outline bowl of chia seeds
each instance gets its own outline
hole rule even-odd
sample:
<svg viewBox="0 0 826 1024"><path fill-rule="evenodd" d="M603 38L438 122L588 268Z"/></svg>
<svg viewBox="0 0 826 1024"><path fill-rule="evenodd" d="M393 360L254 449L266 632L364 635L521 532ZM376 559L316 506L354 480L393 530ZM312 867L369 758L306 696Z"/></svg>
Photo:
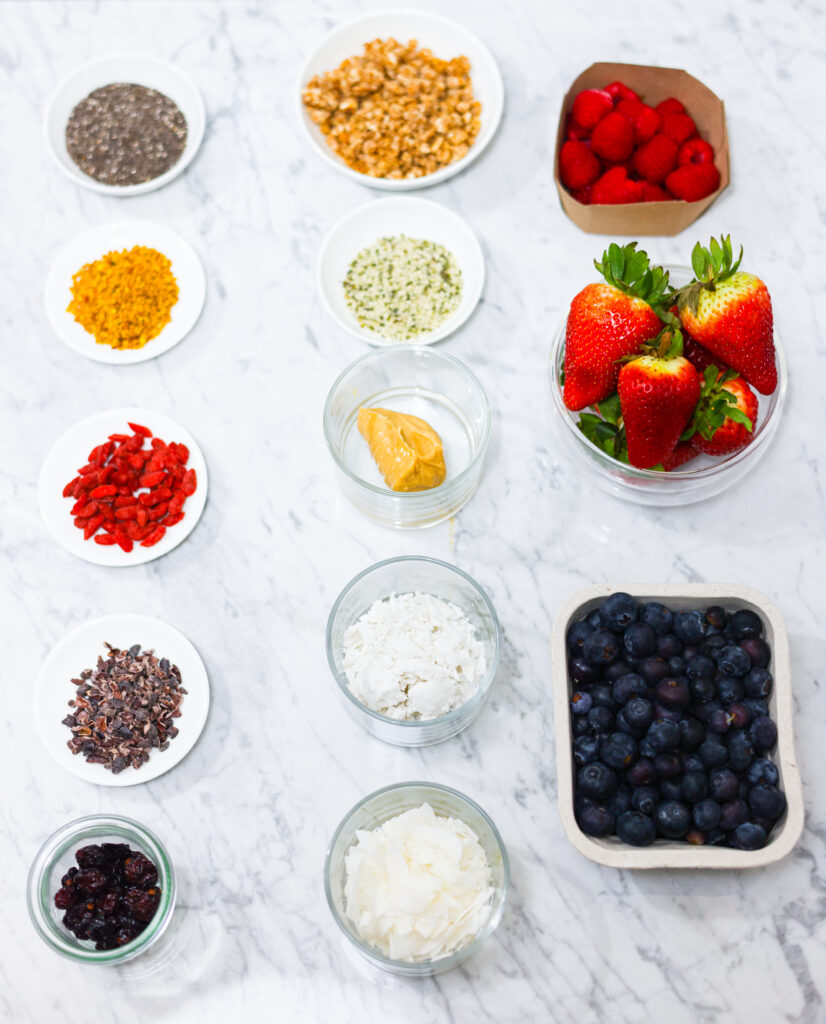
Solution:
<svg viewBox="0 0 826 1024"><path fill-rule="evenodd" d="M349 213L331 229L320 249L317 272L319 289L327 311L342 328L371 345L429 344L442 340L463 325L477 306L484 286L485 268L481 246L466 221L439 203L417 198L396 197L365 203Z"/></svg>
<svg viewBox="0 0 826 1024"><path fill-rule="evenodd" d="M205 112L202 97L191 79L170 62L147 56L118 54L82 65L58 86L47 105L44 124L47 147L60 169L75 183L99 193L124 196L141 194L161 187L182 173L194 157L202 141L205 124Z"/></svg>

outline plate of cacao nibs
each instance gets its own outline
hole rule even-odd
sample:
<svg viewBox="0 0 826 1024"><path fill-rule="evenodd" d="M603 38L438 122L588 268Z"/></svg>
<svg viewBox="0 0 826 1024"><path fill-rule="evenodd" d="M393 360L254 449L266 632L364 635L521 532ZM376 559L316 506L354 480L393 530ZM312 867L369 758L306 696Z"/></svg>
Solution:
<svg viewBox="0 0 826 1024"><path fill-rule="evenodd" d="M94 564L110 566L138 565L162 556L182 542L194 528L204 508L207 490L207 471L203 454L191 435L172 419L144 409L126 408L99 412L72 426L51 449L42 466L38 487L39 507L46 526L58 542L70 552Z"/></svg>
<svg viewBox="0 0 826 1024"><path fill-rule="evenodd" d="M193 747L205 725L209 704L209 685L205 666L191 642L177 630L160 620L135 614L117 614L86 622L61 639L45 658L35 683L35 720L42 743L57 762L68 771L85 781L108 786L130 786L151 780L175 767Z"/></svg>

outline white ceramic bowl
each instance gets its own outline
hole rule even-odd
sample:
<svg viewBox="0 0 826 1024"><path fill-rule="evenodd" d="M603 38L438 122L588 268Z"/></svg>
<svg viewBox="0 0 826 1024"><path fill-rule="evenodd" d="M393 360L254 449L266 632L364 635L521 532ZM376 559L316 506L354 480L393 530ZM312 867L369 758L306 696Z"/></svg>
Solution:
<svg viewBox="0 0 826 1024"><path fill-rule="evenodd" d="M182 633L160 620L136 614L119 614L107 616L81 624L61 639L51 650L43 662L35 684L35 722L40 738L48 752L62 768L86 782L113 787L130 786L153 780L176 766L193 748L205 726L209 705L209 683L205 667L196 649ZM82 754L73 754L66 745L72 734L62 721L72 711L67 702L75 697L75 688L70 682L86 669L94 669L99 656L106 656L106 642L123 650L137 643L141 645L142 651L153 650L159 659L166 658L180 669L182 685L187 692L180 703L181 717L174 721L180 731L165 751L151 750L149 760L138 769L128 768L116 775L99 764L88 764Z"/></svg>
<svg viewBox="0 0 826 1024"><path fill-rule="evenodd" d="M200 259L192 247L168 227L150 222L132 221L97 226L75 239L58 255L47 277L44 295L47 317L57 336L74 351L95 361L115 365L131 365L152 359L166 352L183 340L196 324L202 311L206 293L206 278ZM129 249L137 245L153 248L164 254L171 262L171 269L179 288L178 300L170 311L170 320L157 336L138 349L117 349L96 342L94 337L83 328L67 310L72 298L71 289L73 275L88 263L93 262L109 252Z"/></svg>
<svg viewBox="0 0 826 1024"><path fill-rule="evenodd" d="M91 61L79 67L59 84L46 106L44 125L47 148L58 167L75 183L98 193L121 196L139 195L160 188L181 174L194 158L202 142L205 126L205 111L202 97L192 80L174 64L153 56L118 54ZM166 172L149 181L133 185L121 186L104 184L84 173L73 161L66 148L65 131L70 114L76 105L96 89L114 83L135 84L154 89L174 101L186 119L187 137L184 149L178 161Z"/></svg>
<svg viewBox="0 0 826 1024"><path fill-rule="evenodd" d="M419 198L395 197L365 203L349 213L332 228L321 246L317 270L318 285L326 309L336 322L351 334L374 346L400 344L396 339L388 338L361 326L346 302L343 283L351 263L360 252L383 237L400 235L440 243L454 256L462 274L462 295L457 309L437 328L409 339L409 343L430 344L442 340L462 326L478 304L484 286L485 266L481 246L467 223L459 216L440 204Z"/></svg>
<svg viewBox="0 0 826 1024"><path fill-rule="evenodd" d="M551 394L550 425L560 449L579 473L605 493L640 504L654 506L682 506L713 497L734 485L752 470L766 452L777 430L785 402L788 380L784 351L776 332L774 338L778 379L777 387L771 395L756 394L758 401L758 417L753 439L746 448L727 456L719 457L701 455L675 470L668 472L636 468L613 459L585 437L577 425L580 413L571 411L565 406L560 376L563 367L567 319L562 321L555 333L550 356L549 375ZM689 267L667 266L673 283L680 285L689 281L693 275Z"/></svg>
<svg viewBox="0 0 826 1024"><path fill-rule="evenodd" d="M207 468L202 452L193 437L172 419L159 413L139 408L121 408L96 413L70 427L52 447L43 463L38 482L38 501L42 517L50 533L69 552L93 564L108 566L132 566L142 564L162 556L180 544L196 526L205 505L208 485ZM126 553L117 545L101 546L92 539L84 540L82 531L75 527L70 512L73 499L61 497L64 486L76 476L78 468L84 465L92 448L104 442L110 433L128 432L127 422L141 423L166 442L184 443L189 449L190 456L187 467L196 469L197 488L184 505L184 519L168 529L164 537L152 547L145 548L136 542L131 552Z"/></svg>
<svg viewBox="0 0 826 1024"><path fill-rule="evenodd" d="M372 187L397 191L417 189L439 183L461 172L480 155L493 138L502 116L504 101L504 87L498 67L488 48L472 33L452 20L422 11L403 9L367 14L346 22L331 31L308 56L301 69L297 86L298 117L312 146L328 164L351 179ZM406 179L377 178L353 170L330 149L322 133L309 117L302 102L302 93L308 82L316 75L336 68L347 58L362 54L364 45L374 39L391 37L403 44L415 38L420 47L430 48L437 58L448 59L462 55L470 60L474 96L481 104L481 128L468 153L461 159L428 175Z"/></svg>
<svg viewBox="0 0 826 1024"><path fill-rule="evenodd" d="M732 584L684 583L680 584L599 584L576 591L560 608L553 625L551 646L557 769L557 799L560 816L569 841L581 854L598 863L617 868L736 868L761 867L779 860L790 852L801 835L804 817L801 782L794 751L792 695L788 637L780 612L764 594L750 587ZM620 591L629 593L641 602L656 600L677 611L717 604L729 611L746 608L758 614L765 625L765 638L771 649L770 669L775 679L768 706L778 732L777 748L770 757L779 770L780 784L786 795L787 809L763 850L749 851L713 846L696 846L685 842L658 839L648 847L638 848L625 844L615 836L595 839L581 831L574 816L574 767L569 700L573 692L568 675L566 637L569 626L589 613L612 593Z"/></svg>

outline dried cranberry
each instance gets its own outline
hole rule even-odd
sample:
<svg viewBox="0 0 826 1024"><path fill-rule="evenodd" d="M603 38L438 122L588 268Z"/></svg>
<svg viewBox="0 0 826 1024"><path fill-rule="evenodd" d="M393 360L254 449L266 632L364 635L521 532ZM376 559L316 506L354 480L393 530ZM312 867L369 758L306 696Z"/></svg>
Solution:
<svg viewBox="0 0 826 1024"><path fill-rule="evenodd" d="M134 884L141 884L145 886L151 885L158 879L157 870L154 864L143 854L137 853L127 859L124 863L124 872L126 880Z"/></svg>
<svg viewBox="0 0 826 1024"><path fill-rule="evenodd" d="M99 845L91 845L78 849L75 854L75 858L80 868L90 868L99 867L106 863L108 857L104 848Z"/></svg>
<svg viewBox="0 0 826 1024"><path fill-rule="evenodd" d="M118 946L124 945L133 940L143 930L137 923L133 921L129 923L122 925L117 932L115 941Z"/></svg>
<svg viewBox="0 0 826 1024"><path fill-rule="evenodd" d="M96 868L89 868L78 872L74 880L74 885L79 889L85 892L93 893L98 892L106 886L108 880L105 874L100 870Z"/></svg>
<svg viewBox="0 0 826 1024"><path fill-rule="evenodd" d="M71 886L64 886L55 894L54 899L55 906L61 909L66 910L72 906L78 899L78 895Z"/></svg>
<svg viewBox="0 0 826 1024"><path fill-rule="evenodd" d="M125 900L134 918L139 921L148 922L152 919L158 907L160 900L160 893L158 889L152 888L145 891L134 889L128 890Z"/></svg>
<svg viewBox="0 0 826 1024"><path fill-rule="evenodd" d="M117 909L119 901L118 896L114 891L109 891L97 900L96 905L99 912L104 915L113 915Z"/></svg>
<svg viewBox="0 0 826 1024"><path fill-rule="evenodd" d="M66 874L62 877L61 881L61 885L65 887L72 884L74 879L78 872L78 868L73 866L74 867L70 867Z"/></svg>

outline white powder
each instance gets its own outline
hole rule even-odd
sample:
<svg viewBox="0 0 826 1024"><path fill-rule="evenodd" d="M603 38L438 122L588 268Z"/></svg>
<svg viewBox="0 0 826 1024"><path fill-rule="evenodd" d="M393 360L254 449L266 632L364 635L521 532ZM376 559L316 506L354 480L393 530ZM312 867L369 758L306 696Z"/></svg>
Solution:
<svg viewBox="0 0 826 1024"><path fill-rule="evenodd" d="M443 715L464 703L475 693L487 667L483 644L476 637L474 627L459 606L430 594L406 593L376 601L343 635L343 665L352 694L370 709L395 719L431 719Z"/></svg>

